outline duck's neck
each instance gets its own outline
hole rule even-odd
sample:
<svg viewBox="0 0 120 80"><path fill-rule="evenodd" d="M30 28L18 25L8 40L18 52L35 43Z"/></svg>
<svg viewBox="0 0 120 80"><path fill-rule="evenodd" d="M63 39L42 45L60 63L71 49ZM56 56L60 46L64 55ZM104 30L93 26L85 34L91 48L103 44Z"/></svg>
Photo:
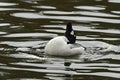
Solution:
<svg viewBox="0 0 120 80"><path fill-rule="evenodd" d="M67 44L74 44L76 41L76 36L72 35L68 35L66 34L65 36L68 40Z"/></svg>
<svg viewBox="0 0 120 80"><path fill-rule="evenodd" d="M66 29L65 36L68 40L68 44L74 44L76 40L76 36L74 34L73 27L72 29L72 25L73 24L69 23L66 25Z"/></svg>

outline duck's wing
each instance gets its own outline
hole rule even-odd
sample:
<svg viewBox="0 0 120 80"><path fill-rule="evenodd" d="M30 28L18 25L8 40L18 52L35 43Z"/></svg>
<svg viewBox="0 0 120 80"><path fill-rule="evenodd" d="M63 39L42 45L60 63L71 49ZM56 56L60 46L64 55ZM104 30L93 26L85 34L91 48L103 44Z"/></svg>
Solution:
<svg viewBox="0 0 120 80"><path fill-rule="evenodd" d="M69 45L71 49L76 48L77 48L81 47L86 48L80 44L76 43L72 44L69 44Z"/></svg>

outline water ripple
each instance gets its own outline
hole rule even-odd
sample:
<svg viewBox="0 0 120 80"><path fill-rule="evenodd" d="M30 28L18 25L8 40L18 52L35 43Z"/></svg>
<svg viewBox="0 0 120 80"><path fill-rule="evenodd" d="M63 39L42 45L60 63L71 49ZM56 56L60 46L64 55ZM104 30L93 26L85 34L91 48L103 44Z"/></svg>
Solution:
<svg viewBox="0 0 120 80"><path fill-rule="evenodd" d="M43 61L44 63L45 58L39 57L31 54L23 53L19 52L21 53L13 54L8 54L7 56L7 54L4 56L9 57L18 58L21 59L19 58L24 59L35 59L40 61L41 63Z"/></svg>
<svg viewBox="0 0 120 80"><path fill-rule="evenodd" d="M91 32L95 32L99 33L97 32L104 33L109 33L116 34L120 34L120 30L116 29L103 29L105 30L101 29L96 29L92 28L89 26L82 25L84 26L78 25L76 25L73 27L75 31L85 31L89 32L87 31ZM65 25L43 25L40 27L44 27L49 28L47 27L51 28L49 27L53 28L57 27L65 29ZM57 30L55 29L53 30L52 31L54 32L56 30L57 33ZM64 31L59 29L61 31L59 32L64 32L65 30ZM46 31L51 31L51 29L49 30ZM118 39L119 39L119 38L118 37Z"/></svg>
<svg viewBox="0 0 120 80"><path fill-rule="evenodd" d="M73 14L76 15L74 14L78 15L79 14L84 15L93 16L106 17L120 17L120 16L111 14L103 13L97 12L83 11L77 11L67 12L63 11L65 12L61 11L43 11L44 14L51 14L56 15L54 14L60 15L58 14L65 15Z"/></svg>
<svg viewBox="0 0 120 80"><path fill-rule="evenodd" d="M10 3L4 2L0 2L0 6L14 6L18 4L16 3Z"/></svg>
<svg viewBox="0 0 120 80"><path fill-rule="evenodd" d="M20 11L35 11L31 9L26 9L22 8L24 9L20 8L0 8L0 11L17 11L15 10Z"/></svg>
<svg viewBox="0 0 120 80"><path fill-rule="evenodd" d="M103 70L115 71L114 70L116 71L118 69L119 71L120 68L110 68L108 67L109 68L105 67L101 66L103 67L96 67L97 64L94 65L93 63L93 65L94 67L91 66L91 67L84 66L87 64L84 65L84 63L82 67L81 64L77 65L77 64L74 64L74 69L76 69L75 67L77 66L79 68L75 71L67 71L63 70L66 68L62 65L57 65L58 64L55 65L56 64L51 65L51 66L48 64L43 65L39 64L40 65L36 64L22 63L15 63L12 65L16 65L29 66L34 66L42 68L41 67L46 68L44 69L39 69L35 68L37 69L33 68L32 69L28 68L22 68L12 67L8 67L4 66L3 68L1 65L0 69L13 70L19 70L26 71L37 72L42 73L57 74L72 75L89 75L96 76L107 77L116 78L120 78L120 74L119 73L111 72L107 72ZM78 69L86 69L84 70L91 69L89 71L91 70L91 72L86 72L79 70ZM98 72L92 72L92 70L95 71L93 70L98 70L99 69L102 71ZM54 65L56 66L52 66ZM52 68L54 67L54 69ZM56 67L56 70L55 68Z"/></svg>
<svg viewBox="0 0 120 80"><path fill-rule="evenodd" d="M45 41L25 41L21 42L23 41L19 42L7 41L3 41L5 42L0 42L0 44L6 44L10 46L17 47L33 47L37 46ZM28 50L29 52L29 49Z"/></svg>
<svg viewBox="0 0 120 80"><path fill-rule="evenodd" d="M114 19L102 18L92 17L88 17L74 16L54 16L42 15L35 13L14 13L10 15L13 15L11 16L24 18L31 19L50 19L63 20L70 20L80 22L101 22L110 23L114 23L119 24L120 22L120 20L118 19Z"/></svg>
<svg viewBox="0 0 120 80"><path fill-rule="evenodd" d="M48 6L32 6L35 8L46 9L56 9L56 7Z"/></svg>
<svg viewBox="0 0 120 80"><path fill-rule="evenodd" d="M7 34L7 32L1 32L0 30L0 34Z"/></svg>
<svg viewBox="0 0 120 80"><path fill-rule="evenodd" d="M118 0L109 0L109 2L114 3L120 3L120 1Z"/></svg>
<svg viewBox="0 0 120 80"><path fill-rule="evenodd" d="M17 33L13 34L10 34L2 36L5 37L54 37L58 35L51 33L47 34L49 33Z"/></svg>
<svg viewBox="0 0 120 80"><path fill-rule="evenodd" d="M111 11L112 13L119 14L120 16L120 11Z"/></svg>
<svg viewBox="0 0 120 80"><path fill-rule="evenodd" d="M5 26L10 26L12 24L8 23L0 23L0 27Z"/></svg>
<svg viewBox="0 0 120 80"><path fill-rule="evenodd" d="M105 10L105 7L92 6L76 6L74 7L78 9L89 10Z"/></svg>

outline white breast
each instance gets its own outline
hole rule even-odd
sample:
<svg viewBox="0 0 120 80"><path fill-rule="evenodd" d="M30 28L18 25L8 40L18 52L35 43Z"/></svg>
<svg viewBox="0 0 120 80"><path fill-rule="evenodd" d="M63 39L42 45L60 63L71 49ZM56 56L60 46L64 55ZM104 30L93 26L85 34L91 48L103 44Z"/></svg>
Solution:
<svg viewBox="0 0 120 80"><path fill-rule="evenodd" d="M73 44L67 44L67 40L68 41L66 37L62 36L58 37L57 37L50 40L47 44L45 48L45 53L49 55L62 56L70 56L78 54L85 53L84 48L83 47L79 47L73 48L71 47L75 45Z"/></svg>

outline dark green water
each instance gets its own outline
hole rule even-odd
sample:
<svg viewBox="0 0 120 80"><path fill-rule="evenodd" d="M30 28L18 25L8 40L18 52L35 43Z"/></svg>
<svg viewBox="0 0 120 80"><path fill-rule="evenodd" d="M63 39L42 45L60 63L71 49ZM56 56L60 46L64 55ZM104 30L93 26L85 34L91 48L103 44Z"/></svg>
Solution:
<svg viewBox="0 0 120 80"><path fill-rule="evenodd" d="M119 80L120 78L120 7L120 0L0 0L0 80ZM64 35L65 30L65 26L67 22L72 22L75 33L77 36L77 43L89 48L101 48L108 49L103 53L97 53L92 54L92 53L85 55L81 55L77 57L52 57L44 55L44 48L47 42L51 39L55 37ZM64 66L68 63L71 66Z"/></svg>

